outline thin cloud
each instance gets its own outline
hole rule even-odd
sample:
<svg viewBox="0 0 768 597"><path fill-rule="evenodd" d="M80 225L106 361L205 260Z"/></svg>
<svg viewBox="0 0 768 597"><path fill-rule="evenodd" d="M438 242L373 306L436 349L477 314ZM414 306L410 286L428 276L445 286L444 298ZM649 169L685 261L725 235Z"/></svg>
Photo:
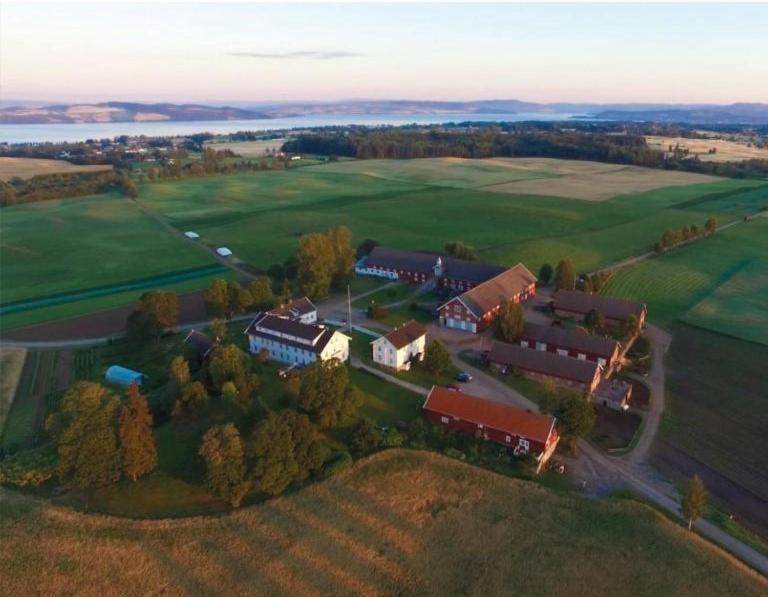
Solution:
<svg viewBox="0 0 768 597"><path fill-rule="evenodd" d="M271 60L299 59L322 60L329 60L360 57L364 54L347 51L328 51L306 50L304 51L278 52L229 52L228 55L238 57L242 57Z"/></svg>

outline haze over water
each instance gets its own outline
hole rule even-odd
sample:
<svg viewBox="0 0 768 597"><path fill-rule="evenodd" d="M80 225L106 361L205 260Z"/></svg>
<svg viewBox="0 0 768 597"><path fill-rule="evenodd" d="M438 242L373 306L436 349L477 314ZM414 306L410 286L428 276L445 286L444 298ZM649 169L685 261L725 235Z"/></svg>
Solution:
<svg viewBox="0 0 768 597"><path fill-rule="evenodd" d="M197 121L98 123L66 124L30 124L0 125L0 143L78 142L88 139L110 139L120 135L139 136L180 136L206 132L222 134L240 131L264 131L294 128L357 124L374 126L378 125L435 124L469 121L559 121L574 118L574 114L535 113L489 114L473 113L453 113L449 114L367 114L363 115L329 114L285 118L218 121Z"/></svg>

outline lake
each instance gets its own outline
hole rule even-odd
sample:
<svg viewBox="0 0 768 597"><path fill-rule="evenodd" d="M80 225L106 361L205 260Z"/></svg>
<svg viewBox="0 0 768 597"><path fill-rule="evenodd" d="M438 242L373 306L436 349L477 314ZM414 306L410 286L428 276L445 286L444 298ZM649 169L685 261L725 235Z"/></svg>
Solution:
<svg viewBox="0 0 768 597"><path fill-rule="evenodd" d="M578 116L574 114L532 113L492 114L470 113L454 113L450 114L366 114L362 115L334 114L311 115L286 118L220 121L200 121L100 123L62 124L0 124L0 142L14 143L67 142L111 138L122 135L137 136L180 136L204 132L222 134L240 131L264 131L280 129L354 124L374 126L379 125L433 124L468 121L566 121Z"/></svg>

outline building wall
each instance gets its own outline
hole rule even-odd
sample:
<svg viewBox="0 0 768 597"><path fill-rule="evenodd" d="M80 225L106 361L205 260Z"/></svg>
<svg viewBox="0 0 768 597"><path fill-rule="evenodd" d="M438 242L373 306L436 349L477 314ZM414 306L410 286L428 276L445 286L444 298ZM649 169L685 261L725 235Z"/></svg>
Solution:
<svg viewBox="0 0 768 597"><path fill-rule="evenodd" d="M410 368L409 362L413 359L422 360L424 355L426 342L426 335L424 335L404 347L397 349L384 337L379 338L372 343L372 356L375 363L398 370Z"/></svg>
<svg viewBox="0 0 768 597"><path fill-rule="evenodd" d="M440 320L440 324L446 327L473 332L479 331L478 321L475 315L468 309L464 305L457 297L442 306L439 312Z"/></svg>
<svg viewBox="0 0 768 597"><path fill-rule="evenodd" d="M558 385L586 393L592 393L599 383L602 377L600 372L596 374L594 379L590 383L586 383L560 377L546 374L521 368L518 368L521 374L530 379L541 382L545 382L549 381ZM498 371L508 370L508 366L500 363L491 363L491 366Z"/></svg>
<svg viewBox="0 0 768 597"><path fill-rule="evenodd" d="M605 367L612 367L618 359L618 346L611 356L606 358L604 355L586 351L580 351L555 344L549 343L543 343L532 340L520 340L518 345L528 348L548 352L562 356L595 362Z"/></svg>
<svg viewBox="0 0 768 597"><path fill-rule="evenodd" d="M321 360L327 360L335 358L343 362L347 362L349 355L349 338L343 334L336 332L323 350L320 356Z"/></svg>
<svg viewBox="0 0 768 597"><path fill-rule="evenodd" d="M295 347L280 343L274 340L262 338L261 336L249 335L249 348L250 352L256 354L263 349L268 350L270 360L291 364L308 365L317 360L317 356L313 351L305 349L300 349Z"/></svg>
<svg viewBox="0 0 768 597"><path fill-rule="evenodd" d="M438 412L425 409L425 416L432 424L446 426L481 439L497 443L513 450L517 449L517 455L523 455L529 451L537 455L547 451L548 446L542 442L489 426L480 427L475 423L445 415Z"/></svg>

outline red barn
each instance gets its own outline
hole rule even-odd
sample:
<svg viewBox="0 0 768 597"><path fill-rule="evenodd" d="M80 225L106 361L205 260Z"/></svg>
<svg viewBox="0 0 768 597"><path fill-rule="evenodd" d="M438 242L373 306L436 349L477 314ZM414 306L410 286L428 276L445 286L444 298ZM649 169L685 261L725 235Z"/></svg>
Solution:
<svg viewBox="0 0 768 597"><path fill-rule="evenodd" d="M548 326L531 323L526 323L517 341L521 347L553 353L561 356L596 362L609 371L618 363L620 351L619 343L610 337L598 336L575 330L570 330L559 327Z"/></svg>
<svg viewBox="0 0 768 597"><path fill-rule="evenodd" d="M439 320L441 325L451 328L469 331L475 333L482 331L489 326L502 304L507 301L521 302L535 295L537 278L520 262L515 266L504 271L492 278L451 299L439 307Z"/></svg>
<svg viewBox="0 0 768 597"><path fill-rule="evenodd" d="M511 449L516 456L521 456L530 452L535 455L540 468L554 452L560 437L555 427L556 419L552 416L533 413L502 403L473 396L441 387L433 386L424 402L423 409L428 420L435 425L444 425L456 430L473 435L477 438L495 442Z"/></svg>
<svg viewBox="0 0 768 597"><path fill-rule="evenodd" d="M583 320L587 313L593 310L603 314L607 326L622 326L630 315L635 316L641 329L644 324L647 314L647 308L645 304L635 301L620 299L580 291L558 290L554 297L553 307L557 315L564 317L573 317L578 320Z"/></svg>

